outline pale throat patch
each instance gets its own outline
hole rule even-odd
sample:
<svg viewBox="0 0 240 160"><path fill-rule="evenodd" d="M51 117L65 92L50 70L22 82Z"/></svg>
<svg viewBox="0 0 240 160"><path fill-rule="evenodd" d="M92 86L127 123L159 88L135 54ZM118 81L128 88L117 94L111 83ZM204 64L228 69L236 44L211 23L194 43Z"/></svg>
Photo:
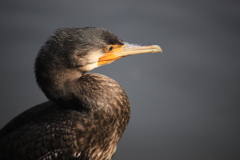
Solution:
<svg viewBox="0 0 240 160"><path fill-rule="evenodd" d="M99 67L98 62L99 58L106 54L103 49L98 49L100 50L93 51L88 53L85 57L86 61L87 61L87 65L86 65L82 67L81 66L81 70L83 70L87 72L93 70L95 68Z"/></svg>

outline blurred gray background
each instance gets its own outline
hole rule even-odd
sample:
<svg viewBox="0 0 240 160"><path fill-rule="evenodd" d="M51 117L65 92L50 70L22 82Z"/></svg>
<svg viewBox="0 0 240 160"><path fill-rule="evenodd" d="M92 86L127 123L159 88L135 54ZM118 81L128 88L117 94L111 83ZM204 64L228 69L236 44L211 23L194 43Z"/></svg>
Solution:
<svg viewBox="0 0 240 160"><path fill-rule="evenodd" d="M155 1L151 0L142 1L136 0L106 1L62 1L56 0L28 1L22 0L20 1L1 1L0 10L0 97L1 102L0 113L0 129L4 126L7 122L28 108L47 100L36 84L33 69L34 60L39 49L45 41L57 28L66 27L81 27L92 26L106 28L125 41L132 43L145 44L159 44L162 48L164 53L146 54L128 57L96 69L92 71L106 75L114 79L120 83L128 94L131 104L131 118L130 123L119 144L113 160L224 160L228 159L235 160L240 159L240 20L240 0L210 0L206 1L168 0Z"/></svg>

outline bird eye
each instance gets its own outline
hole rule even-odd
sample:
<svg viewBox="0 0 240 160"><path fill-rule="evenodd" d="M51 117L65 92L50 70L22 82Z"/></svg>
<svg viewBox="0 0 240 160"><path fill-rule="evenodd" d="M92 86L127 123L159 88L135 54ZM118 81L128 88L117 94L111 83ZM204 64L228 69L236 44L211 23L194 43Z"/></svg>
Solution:
<svg viewBox="0 0 240 160"><path fill-rule="evenodd" d="M109 45L110 46L107 46L106 50L107 52L111 52L113 50L113 46Z"/></svg>

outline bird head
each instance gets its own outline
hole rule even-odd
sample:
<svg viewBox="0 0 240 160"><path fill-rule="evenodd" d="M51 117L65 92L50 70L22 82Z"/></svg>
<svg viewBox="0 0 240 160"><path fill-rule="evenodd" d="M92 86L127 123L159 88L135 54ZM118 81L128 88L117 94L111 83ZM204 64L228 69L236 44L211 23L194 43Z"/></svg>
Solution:
<svg viewBox="0 0 240 160"><path fill-rule="evenodd" d="M144 53L149 53L160 52L162 51L160 47L156 45L141 45L131 44L124 42L112 33L102 28L87 27L85 28L68 28L58 29L53 36L51 36L45 44L40 51L39 56L40 61L44 61L44 64L47 64L46 60L51 66L56 68L63 69L63 67L67 69L76 69L84 73L101 66L115 61L121 58L132 55Z"/></svg>

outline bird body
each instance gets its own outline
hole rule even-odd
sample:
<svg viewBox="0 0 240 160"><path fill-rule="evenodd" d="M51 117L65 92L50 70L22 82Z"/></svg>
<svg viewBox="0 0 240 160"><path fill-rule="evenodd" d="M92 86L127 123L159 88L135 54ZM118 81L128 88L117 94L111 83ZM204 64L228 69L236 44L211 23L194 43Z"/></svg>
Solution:
<svg viewBox="0 0 240 160"><path fill-rule="evenodd" d="M41 160L52 160L56 159L61 160L67 159L90 160L110 160L116 151L117 144L127 126L130 116L130 107L128 97L120 85L114 80L104 75L92 73L88 74L85 73L99 66L110 63L131 53L136 54L136 48L138 53L156 52L161 51L159 46L153 46L125 47L125 43L110 32L104 29L98 28L68 28L57 30L55 34L49 38L45 44L40 50L35 63L35 73L37 82L49 101L33 107L16 117L0 130L0 159L13 160L30 160L34 159Z"/></svg>
<svg viewBox="0 0 240 160"><path fill-rule="evenodd" d="M96 102L96 111L94 110L90 111L86 109L67 108L59 105L53 101L49 101L34 107L26 111L14 119L0 131L0 137L5 137L0 139L0 159L9 159L28 160L37 159L41 160L48 159L66 159L93 160L97 159L106 160L110 159L116 150L116 146L129 121L130 113L129 101L125 93L117 82L112 79L100 74L86 74L80 78L82 78L86 81L90 81L95 83L88 83L84 89L86 101L93 101L93 106ZM99 97L93 96L90 92L88 96L86 93L90 88L99 95L105 94L104 92L106 88L114 90L118 90L119 95L106 94L110 95L104 100ZM97 81L103 81L106 86L97 86ZM119 105L121 105L121 108L116 108L112 107L117 100ZM101 101L108 101L108 105L103 106ZM70 88L72 86L66 86Z"/></svg>

